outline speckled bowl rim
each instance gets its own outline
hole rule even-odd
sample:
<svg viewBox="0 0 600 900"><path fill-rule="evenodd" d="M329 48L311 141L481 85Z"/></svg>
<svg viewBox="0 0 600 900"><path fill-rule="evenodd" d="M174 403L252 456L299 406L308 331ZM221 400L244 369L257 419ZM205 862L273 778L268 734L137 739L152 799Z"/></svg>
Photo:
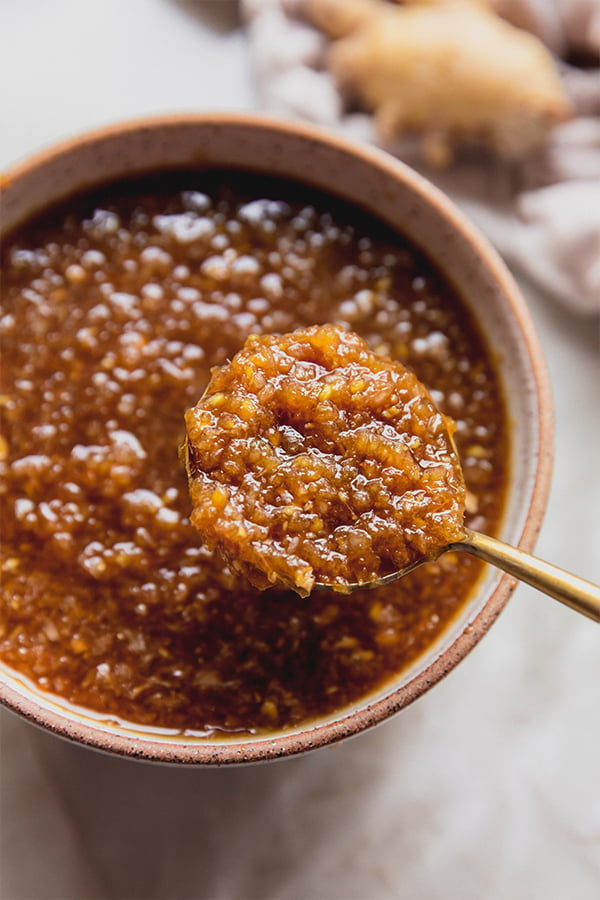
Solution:
<svg viewBox="0 0 600 900"><path fill-rule="evenodd" d="M284 732L262 738L229 739L222 742L182 739L152 740L147 731L128 736L110 731L110 725L97 723L82 715L58 708L49 694L48 702L0 682L0 701L4 706L45 730L90 748L134 759L170 764L197 765L224 765L258 762L291 756L331 744L360 733L386 720L414 701L444 677L474 648L500 614L516 585L514 578L503 575L480 610L461 634L436 658L407 682L382 697L350 711L342 711L336 720L312 724L293 732ZM378 149L354 143L343 137L306 124L253 113L220 113L210 112L154 116L114 124L91 130L42 150L0 175L0 190L53 159L113 136L157 128L188 126L245 126L326 144L332 149L360 158L363 162L408 185L425 203L433 206L443 219L469 243L501 292L524 342L535 388L537 406L538 462L518 546L527 551L532 550L541 526L548 498L552 471L554 422L550 384L541 345L525 302L513 278L496 252L445 195L407 165Z"/></svg>

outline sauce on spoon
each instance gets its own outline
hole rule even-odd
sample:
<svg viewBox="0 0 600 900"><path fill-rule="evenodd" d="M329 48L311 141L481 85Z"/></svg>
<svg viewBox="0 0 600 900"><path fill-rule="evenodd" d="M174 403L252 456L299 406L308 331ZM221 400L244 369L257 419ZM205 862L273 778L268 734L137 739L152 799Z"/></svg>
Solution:
<svg viewBox="0 0 600 900"><path fill-rule="evenodd" d="M232 567L262 589L281 583L306 597L318 582L338 590L379 580L383 576L437 555L441 548L464 537L465 484L453 440L454 422L439 412L423 384L401 364L375 355L362 338L335 325L309 327L283 336L251 336L231 362L215 370L202 400L186 414L187 438L185 452L193 509L191 520L211 549L220 549Z"/></svg>

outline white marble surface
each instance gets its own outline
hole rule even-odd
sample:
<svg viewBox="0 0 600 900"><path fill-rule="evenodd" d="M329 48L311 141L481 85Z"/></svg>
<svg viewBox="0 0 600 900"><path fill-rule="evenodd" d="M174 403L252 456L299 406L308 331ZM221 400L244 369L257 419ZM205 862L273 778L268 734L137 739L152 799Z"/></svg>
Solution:
<svg viewBox="0 0 600 900"><path fill-rule="evenodd" d="M393 720L349 742L290 761L247 769L187 771L145 766L94 754L40 733L6 712L0 716L0 897L4 900L179 898L362 900L567 900L596 900L600 884L600 634L598 627L522 585L489 635L444 683ZM0 7L0 133L0 167L54 140L97 124L144 113L179 109L250 108L254 104L245 38L235 27L234 5L227 0L179 3L169 0L2 0ZM600 582L599 355L597 322L577 320L542 296L526 291L545 348L555 393L557 425L555 478L547 517L538 545L539 554Z"/></svg>

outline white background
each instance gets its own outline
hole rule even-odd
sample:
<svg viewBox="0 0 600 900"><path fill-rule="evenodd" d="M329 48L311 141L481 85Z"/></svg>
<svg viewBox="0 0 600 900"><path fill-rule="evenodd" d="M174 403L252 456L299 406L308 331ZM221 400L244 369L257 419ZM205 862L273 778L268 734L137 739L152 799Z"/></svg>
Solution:
<svg viewBox="0 0 600 900"><path fill-rule="evenodd" d="M460 900L597 900L600 881L600 637L599 627L522 585L493 629L455 672L417 703L386 724L345 744L285 762L237 770L176 770L136 764L82 750L37 731L5 711L0 717L0 896L3 900L129 898L278 898ZM255 102L246 44L231 0L180 2L173 0L2 0L0 7L0 167L4 167L48 143L102 123L160 111L252 108ZM580 320L523 286L546 352L554 389L557 425L555 477L548 511L537 553L592 580L600 581L599 357L597 320Z"/></svg>

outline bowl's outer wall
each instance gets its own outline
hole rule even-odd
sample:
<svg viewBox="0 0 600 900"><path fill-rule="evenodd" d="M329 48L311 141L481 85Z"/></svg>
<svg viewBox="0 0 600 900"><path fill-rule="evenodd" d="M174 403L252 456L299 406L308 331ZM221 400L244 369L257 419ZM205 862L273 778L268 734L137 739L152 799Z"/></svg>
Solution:
<svg viewBox="0 0 600 900"><path fill-rule="evenodd" d="M100 183L167 168L242 168L292 178L333 193L367 209L409 237L450 278L473 313L488 344L497 357L511 426L511 474L502 538L529 551L539 531L548 494L552 457L552 407L544 359L527 310L510 274L495 253L445 197L411 169L380 151L355 145L307 126L240 114L165 117L118 125L88 134L41 153L1 177L3 230L8 231L48 206ZM269 739L222 743L153 739L135 733L125 734L76 712L67 712L42 694L7 674L0 695L5 704L43 727L92 746L129 756L167 762L217 764L264 760L301 752L362 731L407 705L446 674L480 638L505 605L515 581L491 571L442 643L382 696L337 718L291 734L275 735Z"/></svg>

